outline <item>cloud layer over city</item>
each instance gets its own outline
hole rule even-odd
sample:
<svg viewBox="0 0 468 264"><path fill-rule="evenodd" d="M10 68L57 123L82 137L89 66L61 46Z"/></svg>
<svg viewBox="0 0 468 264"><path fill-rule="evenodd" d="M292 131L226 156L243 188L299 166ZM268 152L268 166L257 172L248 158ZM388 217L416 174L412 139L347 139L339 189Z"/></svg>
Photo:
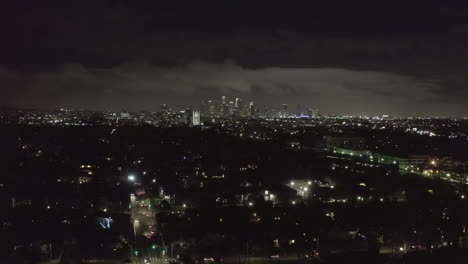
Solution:
<svg viewBox="0 0 468 264"><path fill-rule="evenodd" d="M201 100L215 99L223 95L237 97L263 105L278 106L283 103L318 108L330 113L352 114L439 115L465 116L468 110L463 98L468 96L468 82L464 76L467 69L468 22L463 8L448 6L406 6L411 10L417 7L418 17L395 4L371 7L352 7L357 12L349 13L347 5L338 6L325 4L314 6L277 5L217 6L206 8L195 5L185 9L170 5L156 5L150 1L139 3L121 1L106 4L88 1L70 4L57 3L46 9L36 5L24 6L12 3L0 12L1 28L7 37L0 43L0 88L3 95L0 101L1 106L52 108L62 107L105 109L157 110L164 103L177 107L197 106Z"/></svg>

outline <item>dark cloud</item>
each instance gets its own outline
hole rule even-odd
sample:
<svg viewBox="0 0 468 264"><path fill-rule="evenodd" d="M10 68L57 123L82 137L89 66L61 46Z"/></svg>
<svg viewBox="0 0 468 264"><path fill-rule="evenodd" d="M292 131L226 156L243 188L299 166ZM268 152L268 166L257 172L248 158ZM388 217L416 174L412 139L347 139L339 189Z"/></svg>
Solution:
<svg viewBox="0 0 468 264"><path fill-rule="evenodd" d="M362 1L336 4L323 2L306 5L291 3L234 4L218 3L203 5L197 2L183 6L155 1L121 1L37 1L26 4L15 1L7 2L0 11L0 90L3 95L0 102L5 105L48 107L113 108L156 109L157 105L164 102L175 105L195 104L202 100L223 95L244 97L264 103L279 104L283 102L317 105L328 111L363 113L378 112L465 115L468 110L462 100L468 93L468 83L466 79L468 52L468 19L466 6L457 6L435 1L386 2Z"/></svg>
<svg viewBox="0 0 468 264"><path fill-rule="evenodd" d="M436 89L441 89L432 81L425 81L400 74L368 71L359 71L335 68L284 68L280 67L256 68L243 68L231 60L221 64L195 62L185 66L171 67L153 66L147 63L129 64L108 68L87 68L79 64L67 65L53 72L25 73L1 70L0 79L8 84L10 95L17 95L16 101L10 101L8 95L1 100L2 105L17 105L29 107L60 107L71 106L76 108L117 109L123 108L137 110L143 109L154 110L164 103L169 103L178 107L196 104L202 100L215 99L223 95L230 97L238 97L264 104L280 105L282 103L309 105L328 111L340 113L369 114L374 111L407 114L403 111L410 103L415 112L422 113L427 109L425 103L434 101ZM419 107L411 104L417 99L421 101Z"/></svg>

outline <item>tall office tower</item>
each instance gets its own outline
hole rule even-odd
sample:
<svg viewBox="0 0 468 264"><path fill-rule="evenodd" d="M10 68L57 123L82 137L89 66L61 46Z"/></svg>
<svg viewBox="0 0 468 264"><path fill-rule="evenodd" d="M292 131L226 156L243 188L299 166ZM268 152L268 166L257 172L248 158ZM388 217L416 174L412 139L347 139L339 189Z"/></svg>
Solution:
<svg viewBox="0 0 468 264"><path fill-rule="evenodd" d="M222 104L221 107L221 116L227 116L228 114L228 104Z"/></svg>
<svg viewBox="0 0 468 264"><path fill-rule="evenodd" d="M312 117L317 118L319 117L319 110L318 109L314 109L313 111L312 109Z"/></svg>
<svg viewBox="0 0 468 264"><path fill-rule="evenodd" d="M226 103L226 96L222 96L222 104L225 105Z"/></svg>
<svg viewBox="0 0 468 264"><path fill-rule="evenodd" d="M234 102L230 101L228 105L228 111L229 115L230 115L234 114L235 108Z"/></svg>
<svg viewBox="0 0 468 264"><path fill-rule="evenodd" d="M195 126L199 126L201 124L200 119L200 111L198 110L194 110L192 114L192 125Z"/></svg>
<svg viewBox="0 0 468 264"><path fill-rule="evenodd" d="M300 117L301 115L302 117L302 108L300 104L298 104L297 107L297 111L296 116Z"/></svg>
<svg viewBox="0 0 468 264"><path fill-rule="evenodd" d="M208 116L212 116L214 115L216 111L216 107L214 103L210 100L208 100L207 104L208 112Z"/></svg>
<svg viewBox="0 0 468 264"><path fill-rule="evenodd" d="M249 105L249 114L250 116L254 116L255 114L255 106L253 102L250 102Z"/></svg>
<svg viewBox="0 0 468 264"><path fill-rule="evenodd" d="M239 106L239 98L236 97L235 102L235 108L238 108Z"/></svg>
<svg viewBox="0 0 468 264"><path fill-rule="evenodd" d="M283 118L287 118L288 116L288 109L287 104L282 104L282 109L281 113L282 111L281 116Z"/></svg>

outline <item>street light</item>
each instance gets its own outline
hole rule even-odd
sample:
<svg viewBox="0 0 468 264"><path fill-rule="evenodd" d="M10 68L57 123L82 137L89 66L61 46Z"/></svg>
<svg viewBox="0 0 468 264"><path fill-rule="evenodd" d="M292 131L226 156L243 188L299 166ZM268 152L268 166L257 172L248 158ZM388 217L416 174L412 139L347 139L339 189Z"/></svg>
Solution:
<svg viewBox="0 0 468 264"><path fill-rule="evenodd" d="M135 181L135 176L133 175L128 175L128 180L131 181Z"/></svg>

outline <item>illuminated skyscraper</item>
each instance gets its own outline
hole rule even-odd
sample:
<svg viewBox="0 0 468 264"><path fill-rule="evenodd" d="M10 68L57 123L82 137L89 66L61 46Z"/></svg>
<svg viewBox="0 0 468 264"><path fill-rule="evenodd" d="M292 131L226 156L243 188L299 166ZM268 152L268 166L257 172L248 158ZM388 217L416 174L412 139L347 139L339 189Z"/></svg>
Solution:
<svg viewBox="0 0 468 264"><path fill-rule="evenodd" d="M317 118L319 117L319 113L318 109L313 109L309 108L307 112L308 116L311 118Z"/></svg>
<svg viewBox="0 0 468 264"><path fill-rule="evenodd" d="M230 101L228 105L228 114L230 115L234 114L235 109L235 105L234 102Z"/></svg>
<svg viewBox="0 0 468 264"><path fill-rule="evenodd" d="M296 116L300 117L301 115L302 117L302 108L300 104L298 104L297 107L297 111Z"/></svg>
<svg viewBox="0 0 468 264"><path fill-rule="evenodd" d="M282 118L287 118L288 116L288 108L287 104L282 104L282 108L281 115Z"/></svg>
<svg viewBox="0 0 468 264"><path fill-rule="evenodd" d="M194 110L192 116L192 125L195 126L199 126L201 124L200 119L200 111L198 110Z"/></svg>
<svg viewBox="0 0 468 264"><path fill-rule="evenodd" d="M314 109L313 108L311 117L316 118L320 117L319 116L319 110L318 109Z"/></svg>
<svg viewBox="0 0 468 264"><path fill-rule="evenodd" d="M208 114L209 112L208 116L212 116L215 115L216 111L216 106L210 99L207 104L208 106Z"/></svg>
<svg viewBox="0 0 468 264"><path fill-rule="evenodd" d="M318 109L311 109L310 112L311 112L310 115L311 118L317 118L319 117L319 113Z"/></svg>
<svg viewBox="0 0 468 264"><path fill-rule="evenodd" d="M256 112L255 106L253 102L250 102L249 105L249 112L250 116L255 116Z"/></svg>

